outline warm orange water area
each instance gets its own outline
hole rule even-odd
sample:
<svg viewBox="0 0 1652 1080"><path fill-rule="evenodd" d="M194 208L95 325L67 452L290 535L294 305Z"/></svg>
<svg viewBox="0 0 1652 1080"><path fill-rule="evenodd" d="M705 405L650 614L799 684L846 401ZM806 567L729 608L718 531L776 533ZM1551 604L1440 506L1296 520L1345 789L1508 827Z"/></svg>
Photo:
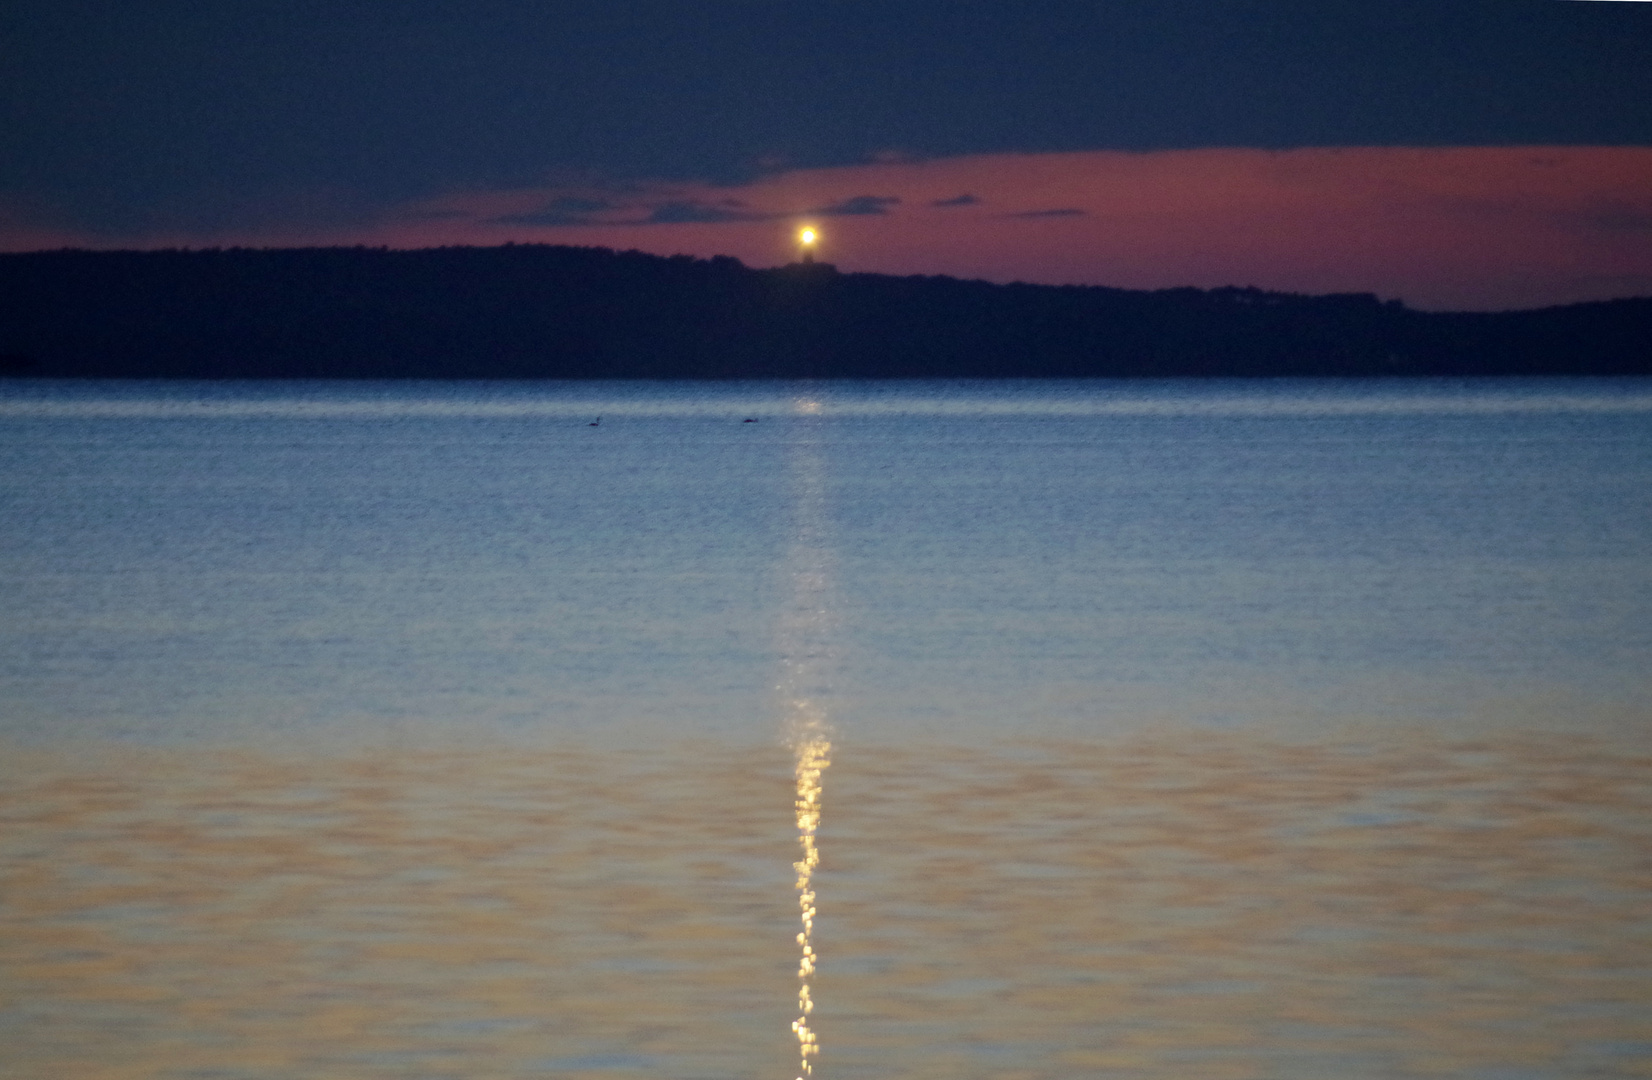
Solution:
<svg viewBox="0 0 1652 1080"><path fill-rule="evenodd" d="M1652 755L1606 738L1496 735L1461 743L1411 735L1317 743L1191 730L1083 743L838 746L816 877L830 903L808 929L829 959L815 974L815 1017L831 1034L816 1077L1405 1077L1649 1076L1652 1066ZM632 751L400 747L303 754L197 749L0 748L0 1074L14 1080L146 1078L753 1078L794 1074L797 906L787 871L800 842L789 815L802 773L790 748L707 743Z"/></svg>

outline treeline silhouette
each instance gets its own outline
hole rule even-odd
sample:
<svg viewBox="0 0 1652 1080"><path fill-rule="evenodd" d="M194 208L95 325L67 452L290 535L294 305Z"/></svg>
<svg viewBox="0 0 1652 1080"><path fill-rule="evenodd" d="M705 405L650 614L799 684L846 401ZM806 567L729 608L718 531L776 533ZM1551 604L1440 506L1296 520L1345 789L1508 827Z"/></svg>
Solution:
<svg viewBox="0 0 1652 1080"><path fill-rule="evenodd" d="M1144 291L840 273L824 263L756 271L729 257L706 259L544 245L415 250L349 248L91 252L76 250L0 255L0 372L19 376L186 378L616 378L1344 376L1615 375L1652 373L1652 297L1501 313L1427 313L1366 294L1306 296L1237 288Z"/></svg>

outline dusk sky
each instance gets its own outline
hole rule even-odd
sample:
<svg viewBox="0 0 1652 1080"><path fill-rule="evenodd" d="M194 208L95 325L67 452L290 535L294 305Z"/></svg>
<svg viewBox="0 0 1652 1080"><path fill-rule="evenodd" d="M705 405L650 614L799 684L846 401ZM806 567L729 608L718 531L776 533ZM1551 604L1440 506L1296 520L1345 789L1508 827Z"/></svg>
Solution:
<svg viewBox="0 0 1652 1080"><path fill-rule="evenodd" d="M790 261L799 223L821 225L824 257L843 269L1138 287L1248 285L1302 292L1369 291L1427 308L1497 309L1652 293L1652 4L1603 0L1008 2L606 0L600 3L400 2L9 0L0 16L0 248L551 242L738 257L757 267Z"/></svg>

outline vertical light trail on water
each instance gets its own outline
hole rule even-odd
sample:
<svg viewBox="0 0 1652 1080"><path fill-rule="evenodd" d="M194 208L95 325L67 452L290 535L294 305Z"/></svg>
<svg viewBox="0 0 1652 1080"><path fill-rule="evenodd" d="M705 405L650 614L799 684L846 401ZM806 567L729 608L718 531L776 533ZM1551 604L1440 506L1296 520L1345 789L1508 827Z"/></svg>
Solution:
<svg viewBox="0 0 1652 1080"><path fill-rule="evenodd" d="M829 764L830 743L823 737L815 737L797 747L796 784L796 813L802 857L794 864L802 927L797 936L801 951L799 971L799 1017L792 1025L799 1041L800 1059L800 1080L812 1075L813 1069L811 1058L819 1053L819 1039L809 1022L814 1006L809 981L816 968L817 956L813 947L813 922L816 911L812 875L820 860L815 835L820 818L821 774Z"/></svg>
<svg viewBox="0 0 1652 1080"><path fill-rule="evenodd" d="M791 1024L798 1041L800 1060L799 1080L811 1078L821 1043L809 1020L814 1009L810 985L819 960L813 942L816 899L813 876L821 861L816 838L822 811L822 774L830 763L829 720L825 706L831 662L830 633L832 618L828 600L831 558L826 533L825 485L816 424L822 405L805 397L795 407L803 428L790 446L794 528L787 566L791 590L780 630L783 676L778 688L795 759L795 808L800 854L794 866L801 927L796 939L800 950L798 1002L799 1018Z"/></svg>

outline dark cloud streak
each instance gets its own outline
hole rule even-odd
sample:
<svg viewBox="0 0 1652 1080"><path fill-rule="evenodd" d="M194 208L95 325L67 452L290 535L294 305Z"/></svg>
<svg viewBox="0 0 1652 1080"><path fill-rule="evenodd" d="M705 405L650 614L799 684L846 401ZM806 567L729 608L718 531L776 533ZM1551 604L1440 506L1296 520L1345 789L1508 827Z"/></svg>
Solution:
<svg viewBox="0 0 1652 1080"><path fill-rule="evenodd" d="M540 210L526 213L506 215L491 219L498 224L540 226L561 226L588 225L600 220L596 215L615 209L614 204L608 201L574 197L564 197L552 201Z"/></svg>
<svg viewBox="0 0 1652 1080"><path fill-rule="evenodd" d="M901 203L900 197L889 196L859 195L810 211L811 214L822 216L863 216L887 214L891 208Z"/></svg>
<svg viewBox="0 0 1652 1080"><path fill-rule="evenodd" d="M653 207L645 220L653 224L721 223L770 220L772 215L754 213L737 208L690 202L668 202Z"/></svg>

